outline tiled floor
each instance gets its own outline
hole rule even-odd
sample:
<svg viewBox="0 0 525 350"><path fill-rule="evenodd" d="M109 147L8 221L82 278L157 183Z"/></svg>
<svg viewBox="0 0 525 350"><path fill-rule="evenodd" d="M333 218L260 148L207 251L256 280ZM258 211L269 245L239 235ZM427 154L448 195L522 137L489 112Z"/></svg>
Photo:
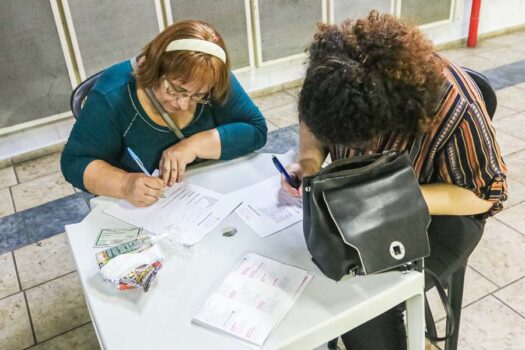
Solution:
<svg viewBox="0 0 525 350"><path fill-rule="evenodd" d="M66 224L80 221L89 211L87 203L90 197L77 191L63 179L59 167L59 152L0 170L0 349L98 349L98 343L89 317L75 270L75 266L63 228ZM477 49L462 49L442 51L443 55L462 65L484 72L497 89L498 105L494 123L510 174L508 179L510 196L504 211L488 221L482 241L470 259L466 277L463 314L459 349L525 349L525 337L525 186L525 31L482 41ZM268 120L270 132L267 146L262 151L278 153L297 146L298 138L296 101L299 89L295 88L255 99ZM437 305L436 297L431 295L432 305ZM443 318L443 313L438 310L436 318ZM442 328L444 321L437 324Z"/></svg>

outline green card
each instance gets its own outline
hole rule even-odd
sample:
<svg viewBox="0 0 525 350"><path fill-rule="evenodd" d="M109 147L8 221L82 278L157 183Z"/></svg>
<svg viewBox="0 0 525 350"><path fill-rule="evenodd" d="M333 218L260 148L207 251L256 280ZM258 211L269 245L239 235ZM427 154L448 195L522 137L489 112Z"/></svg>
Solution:
<svg viewBox="0 0 525 350"><path fill-rule="evenodd" d="M141 232L141 228L124 228L122 229L102 229L99 234L97 238L95 243L95 247L109 247L113 246L129 241L136 239L140 232Z"/></svg>

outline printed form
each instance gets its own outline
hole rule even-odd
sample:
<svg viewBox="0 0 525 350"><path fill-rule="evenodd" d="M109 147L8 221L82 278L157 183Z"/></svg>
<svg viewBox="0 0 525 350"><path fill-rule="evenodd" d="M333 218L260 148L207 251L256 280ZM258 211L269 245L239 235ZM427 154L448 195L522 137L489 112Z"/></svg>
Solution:
<svg viewBox="0 0 525 350"><path fill-rule="evenodd" d="M192 320L194 323L223 331L249 342L262 346L273 329L277 326L294 304L313 277L311 273L302 269L275 261L257 254L251 253L244 257L240 265L230 273L215 292L209 297L200 311Z"/></svg>
<svg viewBox="0 0 525 350"><path fill-rule="evenodd" d="M243 202L237 209L236 212L259 236L265 237L284 229L302 220L303 216L302 199L294 197L282 190L280 182L280 174L263 181L230 194L231 197L236 198Z"/></svg>
<svg viewBox="0 0 525 350"><path fill-rule="evenodd" d="M241 203L232 198L196 185L184 183L177 183L165 192L165 198L160 198L158 202L148 207L142 208L137 208L125 200L121 200L105 210L107 214L156 234L168 233L179 242L186 245L193 245L200 241L205 235L213 229Z"/></svg>

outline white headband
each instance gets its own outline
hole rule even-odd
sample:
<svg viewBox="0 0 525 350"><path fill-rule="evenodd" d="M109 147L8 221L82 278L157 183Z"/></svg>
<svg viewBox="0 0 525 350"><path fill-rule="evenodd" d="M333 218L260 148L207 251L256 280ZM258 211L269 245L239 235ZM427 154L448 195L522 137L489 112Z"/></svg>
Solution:
<svg viewBox="0 0 525 350"><path fill-rule="evenodd" d="M226 64L226 55L224 50L218 45L212 42L204 40L198 39L180 39L170 42L165 51L176 51L181 50L196 51L201 52L212 55L220 59Z"/></svg>

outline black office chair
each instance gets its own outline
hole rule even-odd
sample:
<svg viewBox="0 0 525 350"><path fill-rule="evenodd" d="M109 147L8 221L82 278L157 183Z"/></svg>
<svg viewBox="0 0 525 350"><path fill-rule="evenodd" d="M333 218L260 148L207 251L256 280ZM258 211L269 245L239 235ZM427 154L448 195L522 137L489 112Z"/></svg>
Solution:
<svg viewBox="0 0 525 350"><path fill-rule="evenodd" d="M497 106L497 99L496 94L489 81L487 77L480 73L471 69L465 67L461 67L474 81L477 85L483 97L489 117L492 119L495 113Z"/></svg>
<svg viewBox="0 0 525 350"><path fill-rule="evenodd" d="M77 118L81 110L83 101L89 93L95 83L103 72L103 70L91 76L78 85L72 92L70 99L70 107L74 117Z"/></svg>
<svg viewBox="0 0 525 350"><path fill-rule="evenodd" d="M458 342L464 285L464 279L467 266L468 256L462 261L457 261L455 266L448 267L453 272L448 280L444 284L448 291L447 293L453 311L455 322L455 330L451 337L445 341L445 350L456 350ZM463 67L462 69L473 79L481 92L490 119L492 119L495 113L497 105L497 99L496 94L489 81L484 75L471 69ZM437 335L434 319L429 306L428 302L425 297L425 319L427 330L430 334ZM328 349L337 349L338 338L331 340L328 344ZM467 251L473 251L479 242L473 242Z"/></svg>

